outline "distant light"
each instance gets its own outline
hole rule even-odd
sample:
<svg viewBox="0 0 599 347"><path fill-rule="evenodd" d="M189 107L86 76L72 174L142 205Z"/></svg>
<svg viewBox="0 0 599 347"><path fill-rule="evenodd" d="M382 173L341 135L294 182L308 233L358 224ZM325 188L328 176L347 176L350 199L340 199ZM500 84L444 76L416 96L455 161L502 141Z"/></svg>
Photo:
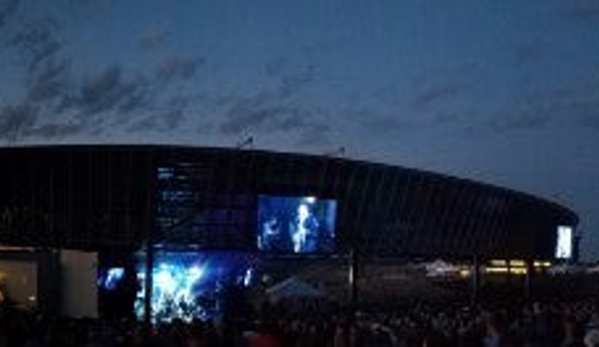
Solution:
<svg viewBox="0 0 599 347"><path fill-rule="evenodd" d="M511 260L510 262L510 266L522 267L526 266L526 265L525 261L521 260Z"/></svg>
<svg viewBox="0 0 599 347"><path fill-rule="evenodd" d="M493 259L495 260L491 260L490 263L493 266L499 266L499 267L507 265L505 260Z"/></svg>
<svg viewBox="0 0 599 347"><path fill-rule="evenodd" d="M547 261L535 261L534 263L534 267L550 267L552 265L551 262Z"/></svg>
<svg viewBox="0 0 599 347"><path fill-rule="evenodd" d="M527 269L524 267L513 267L509 268L505 267L488 267L485 269L485 273L504 274L510 273L511 274L520 275L524 275L527 273Z"/></svg>

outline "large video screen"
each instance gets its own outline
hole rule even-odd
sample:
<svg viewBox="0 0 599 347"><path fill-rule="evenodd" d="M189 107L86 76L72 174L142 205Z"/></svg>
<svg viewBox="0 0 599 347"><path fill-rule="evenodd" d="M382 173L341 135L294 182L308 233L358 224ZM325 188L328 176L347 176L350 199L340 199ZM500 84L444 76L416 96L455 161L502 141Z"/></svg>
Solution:
<svg viewBox="0 0 599 347"><path fill-rule="evenodd" d="M558 226L557 231L557 242L556 246L555 257L559 259L567 259L571 258L572 254L572 227L568 226Z"/></svg>
<svg viewBox="0 0 599 347"><path fill-rule="evenodd" d="M258 249L267 252L282 254L329 253L335 252L335 224L337 204L336 200L327 200L314 197L282 197L262 195L258 197L258 226L257 241Z"/></svg>
<svg viewBox="0 0 599 347"><path fill-rule="evenodd" d="M250 254L226 251L199 252L195 251L156 251L152 272L152 293L151 297L152 319L156 322L168 322L175 318L187 321L195 319L205 320L214 318L217 314L221 313L226 305L226 301L231 291L250 286L254 278L255 270L258 265L255 257ZM145 312L144 302L145 292L144 280L146 275L145 262L141 255L137 268L137 276L139 283L135 306L135 313L139 320L143 319Z"/></svg>

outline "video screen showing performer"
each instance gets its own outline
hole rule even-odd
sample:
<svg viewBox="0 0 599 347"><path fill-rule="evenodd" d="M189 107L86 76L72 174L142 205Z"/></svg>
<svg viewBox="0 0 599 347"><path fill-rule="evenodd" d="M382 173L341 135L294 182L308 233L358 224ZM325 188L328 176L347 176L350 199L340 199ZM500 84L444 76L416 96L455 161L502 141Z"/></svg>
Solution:
<svg viewBox="0 0 599 347"><path fill-rule="evenodd" d="M320 199L313 197L290 197L258 196L258 249L267 252L283 254L326 253L331 253L335 251L335 231L336 201Z"/></svg>

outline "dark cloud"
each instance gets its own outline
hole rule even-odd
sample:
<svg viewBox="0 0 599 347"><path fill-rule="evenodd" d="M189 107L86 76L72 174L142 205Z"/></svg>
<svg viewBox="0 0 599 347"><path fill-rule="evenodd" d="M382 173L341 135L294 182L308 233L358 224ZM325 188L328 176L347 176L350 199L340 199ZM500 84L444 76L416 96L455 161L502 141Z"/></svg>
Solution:
<svg viewBox="0 0 599 347"><path fill-rule="evenodd" d="M514 66L527 66L531 64L537 64L542 61L546 57L549 46L547 42L539 40L532 40L530 41L522 42L516 45L513 54L513 62Z"/></svg>
<svg viewBox="0 0 599 347"><path fill-rule="evenodd" d="M567 85L538 90L527 96L511 107L507 107L490 118L488 122L492 129L498 131L505 131L523 129L535 129L540 128L552 122L568 123L588 127L595 127L599 129L599 84L592 82L577 81Z"/></svg>
<svg viewBox="0 0 599 347"><path fill-rule="evenodd" d="M265 63L264 70L265 74L269 77L276 78L281 76L289 66L289 61L282 57L277 57Z"/></svg>
<svg viewBox="0 0 599 347"><path fill-rule="evenodd" d="M464 119L465 117L463 113L454 112L448 111L440 111L434 115L431 120L431 124L436 125L441 125L454 124Z"/></svg>
<svg viewBox="0 0 599 347"><path fill-rule="evenodd" d="M576 20L584 20L599 19L599 1L593 0L572 0L568 1L560 2L561 8L562 13L566 18Z"/></svg>
<svg viewBox="0 0 599 347"><path fill-rule="evenodd" d="M562 117L567 116L575 117L579 124L585 127L589 127L599 129L599 83L581 83L583 84L555 93L555 112L560 112Z"/></svg>
<svg viewBox="0 0 599 347"><path fill-rule="evenodd" d="M373 133L384 134L395 133L408 130L414 130L417 124L411 119L404 117L397 113L382 112L376 107L365 105L356 105L354 101L350 101L347 105L340 110L340 113L347 118L356 121L359 126L366 130Z"/></svg>
<svg viewBox="0 0 599 347"><path fill-rule="evenodd" d="M2 29L8 21L17 11L19 6L20 0L4 0L0 1L0 29Z"/></svg>
<svg viewBox="0 0 599 347"><path fill-rule="evenodd" d="M411 105L414 109L425 109L434 106L438 106L439 104L456 97L463 93L466 89L466 85L462 82L448 81L444 81L440 82L432 82L424 84L416 88L416 91L412 98Z"/></svg>
<svg viewBox="0 0 599 347"><path fill-rule="evenodd" d="M318 124L308 124L301 128L297 142L296 140L296 145L301 146L307 146L320 145L325 144L329 142L329 136L331 129L330 125L323 123Z"/></svg>
<svg viewBox="0 0 599 347"><path fill-rule="evenodd" d="M26 21L22 28L11 37L10 44L18 49L22 54L24 59L27 63L27 68L29 73L34 73L38 66L50 57L54 57L61 48L61 44L58 38L58 32L60 27L57 21L49 17L41 19Z"/></svg>
<svg viewBox="0 0 599 347"><path fill-rule="evenodd" d="M22 105L11 105L3 107L0 111L0 137L12 143L21 139L21 137L26 136L35 125L38 118L38 109L30 105L24 104Z"/></svg>
<svg viewBox="0 0 599 347"><path fill-rule="evenodd" d="M198 67L206 61L202 58L193 58L177 56L169 56L160 62L157 69L157 78L162 81L169 82L176 80L186 80L191 78L196 74Z"/></svg>
<svg viewBox="0 0 599 347"><path fill-rule="evenodd" d="M501 113L491 118L488 124L494 131L505 131L529 129L534 129L547 125L551 120L551 114L549 113L526 109L524 110L512 110L512 112Z"/></svg>
<svg viewBox="0 0 599 347"><path fill-rule="evenodd" d="M227 120L219 126L220 131L226 135L238 135L249 129L257 130L280 131L278 130L286 131L290 130L294 127L299 127L303 126L303 122L298 118L300 111L294 108L280 105L255 105L252 100L242 100L230 108L226 114Z"/></svg>
<svg viewBox="0 0 599 347"><path fill-rule="evenodd" d="M491 112L486 120L486 125L496 132L519 130L536 129L543 127L553 121L555 116L553 107L555 102L546 91L535 91L527 95L523 95L518 99L511 101L511 104L503 106L497 112Z"/></svg>
<svg viewBox="0 0 599 347"><path fill-rule="evenodd" d="M47 139L63 138L68 136L75 135L84 131L83 125L81 123L69 122L67 123L52 123L41 125L36 126L29 130L29 133L31 136L40 137Z"/></svg>
<svg viewBox="0 0 599 347"><path fill-rule="evenodd" d="M135 119L131 122L127 128L127 131L135 133L138 132L145 132L155 130L160 128L160 123L159 118L155 115L151 115L143 118Z"/></svg>
<svg viewBox="0 0 599 347"><path fill-rule="evenodd" d="M59 38L59 31L60 27L53 18L48 17L38 20L26 20L22 28L15 33L9 43L21 53L26 75L25 81L26 92L22 104L34 104L38 106L52 102L65 96L66 91L70 83L69 77L70 65L70 60L61 56L62 45Z"/></svg>
<svg viewBox="0 0 599 347"><path fill-rule="evenodd" d="M168 30L163 28L152 27L147 30L138 41L138 45L141 49L146 50L152 50L164 48L170 40L173 34Z"/></svg>
<svg viewBox="0 0 599 347"><path fill-rule="evenodd" d="M281 98L286 98L291 96L300 91L304 87L310 84L315 81L316 75L316 67L310 64L304 68L295 73L284 74L280 78L279 86L275 91L275 96Z"/></svg>
<svg viewBox="0 0 599 347"><path fill-rule="evenodd" d="M164 106L164 110L153 112L145 117L141 117L132 121L126 130L132 132L157 131L171 131L177 129L185 119L186 112L190 102L190 98L180 96L176 96L167 101Z"/></svg>
<svg viewBox="0 0 599 347"><path fill-rule="evenodd" d="M220 132L225 135L239 135L247 130L277 132L289 132L303 129L314 125L313 113L308 109L297 104L293 99L308 85L314 80L315 67L309 65L303 69L293 73L287 73L278 77L275 84L258 92L251 96L231 96L219 99L218 104L225 108L224 120L219 126Z"/></svg>
<svg viewBox="0 0 599 347"><path fill-rule="evenodd" d="M94 73L83 76L81 84L72 79L70 73L72 59L64 58L62 52L62 45L59 37L61 27L56 20L50 17L26 21L23 27L12 36L10 44L22 53L27 75L27 90L23 104L32 103L46 109L50 108L59 116L64 113L72 112L81 118L98 116L106 112L115 111L126 114L139 109L145 107L149 99L149 92L148 83L142 78L126 78L120 66L113 65ZM41 133L68 133L75 130L75 126L53 126ZM181 68L173 73L183 73Z"/></svg>
<svg viewBox="0 0 599 347"><path fill-rule="evenodd" d="M57 99L65 95L70 84L69 73L70 63L67 61L58 61L54 59L47 59L30 77L30 82L28 86L27 95L28 100L35 103Z"/></svg>
<svg viewBox="0 0 599 347"><path fill-rule="evenodd" d="M245 133L286 133L284 134L296 133L300 138L300 142L310 142L323 141L330 129L325 120L319 119L316 112L308 108L289 105L266 105L259 107L247 107L248 103L242 102L231 109L227 115L228 119L226 122L220 124L219 131L225 135L239 136Z"/></svg>
<svg viewBox="0 0 599 347"><path fill-rule="evenodd" d="M185 118L185 113L190 101L189 99L181 96L176 96L169 100L166 105L167 111L163 113L161 117L162 121L162 130L164 131L176 129L183 121Z"/></svg>
<svg viewBox="0 0 599 347"><path fill-rule="evenodd" d="M177 129L186 117L183 111L178 109L172 109L159 114L155 114L135 119L131 122L127 128L127 131L135 133L136 132L143 132L158 131L156 132L171 131Z"/></svg>
<svg viewBox="0 0 599 347"><path fill-rule="evenodd" d="M143 108L150 102L149 93L146 82L143 78L127 80L123 75L122 69L116 65L112 65L95 74L86 77L84 81L75 92L64 97L61 104L58 109L60 111L72 110L82 116L93 116L100 115L106 112L115 111L126 113Z"/></svg>

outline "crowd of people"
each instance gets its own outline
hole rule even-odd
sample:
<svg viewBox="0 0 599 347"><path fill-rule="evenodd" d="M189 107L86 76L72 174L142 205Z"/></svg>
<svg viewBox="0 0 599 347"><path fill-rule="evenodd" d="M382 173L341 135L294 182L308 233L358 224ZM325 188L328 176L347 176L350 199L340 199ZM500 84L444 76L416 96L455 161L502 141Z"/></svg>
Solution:
<svg viewBox="0 0 599 347"><path fill-rule="evenodd" d="M157 324L150 329L133 319L52 319L6 307L0 308L0 346L21 346L34 347L59 346L63 347L76 346L100 347L109 346L246 346L250 347L305 346L347 347L352 346L378 347L393 346L565 346L599 346L599 300L590 298L573 301L554 301L519 304L468 305L462 304L436 305L413 302L409 305L372 310L361 308L351 315L340 311L312 311L308 313L292 313L272 308L249 319L222 319L211 322L196 321L186 322L176 320L162 324Z"/></svg>

